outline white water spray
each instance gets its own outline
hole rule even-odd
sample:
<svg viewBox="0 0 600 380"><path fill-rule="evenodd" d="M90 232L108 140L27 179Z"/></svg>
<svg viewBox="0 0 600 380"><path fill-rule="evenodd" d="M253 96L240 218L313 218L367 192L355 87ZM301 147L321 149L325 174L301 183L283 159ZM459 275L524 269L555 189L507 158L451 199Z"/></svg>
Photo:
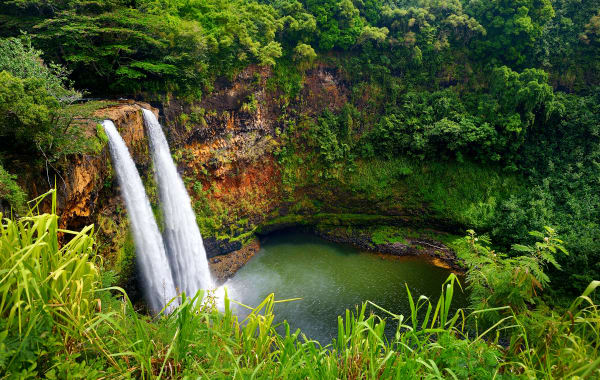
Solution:
<svg viewBox="0 0 600 380"><path fill-rule="evenodd" d="M201 289L213 289L214 285L210 272L202 239L188 193L172 159L166 138L156 117L151 111L144 109L143 114L150 141L150 149L152 154L165 225L164 235L170 264L176 287L181 292L185 292L187 296L192 297Z"/></svg>
<svg viewBox="0 0 600 380"><path fill-rule="evenodd" d="M145 192L139 173L124 141L111 120L105 120L102 124L108 137L113 166L116 172L129 217L130 225L136 248L136 254L144 285L145 294L149 305L153 312L159 312L165 305L169 301L176 296L175 287L170 268L165 252L165 248L148 199Z"/></svg>

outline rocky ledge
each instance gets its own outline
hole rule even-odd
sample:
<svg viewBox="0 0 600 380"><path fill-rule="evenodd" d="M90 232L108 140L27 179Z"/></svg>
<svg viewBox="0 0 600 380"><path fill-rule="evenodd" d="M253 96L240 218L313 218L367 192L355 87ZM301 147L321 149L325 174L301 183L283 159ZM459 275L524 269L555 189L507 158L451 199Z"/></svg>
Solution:
<svg viewBox="0 0 600 380"><path fill-rule="evenodd" d="M218 284L225 282L229 278L230 278L244 265L260 250L260 244L258 239L255 239L244 246L237 250L229 252L228 254L216 256L209 259L209 265L214 278L216 279Z"/></svg>
<svg viewBox="0 0 600 380"><path fill-rule="evenodd" d="M358 249L380 255L384 259L392 259L396 257L420 257L437 266L442 267L461 274L465 272L465 267L462 259L458 257L455 251L447 245L431 236L446 236L445 232L433 231L411 231L410 237L403 237L402 241L388 242L375 242L374 233L379 228L397 228L397 226L364 226L356 228L349 228L345 226L332 226L297 224L278 224L279 228L273 229L273 225L269 225L267 232L262 232L263 237L278 230L295 229L314 234L328 241L352 246ZM205 242L211 270L218 283L222 283L230 278L258 252L260 248L259 240L255 239L243 246L236 248L237 244L217 241L208 237Z"/></svg>
<svg viewBox="0 0 600 380"><path fill-rule="evenodd" d="M450 269L457 272L465 272L463 260L456 256L456 252L441 242L425 236L413 237L405 237L402 242L390 242L378 243L374 241L373 236L370 230L353 229L349 231L343 228L324 229L317 227L312 231L323 239L337 243L344 244L348 244L360 249L375 253L399 256L418 256L426 258L436 265L442 267Z"/></svg>

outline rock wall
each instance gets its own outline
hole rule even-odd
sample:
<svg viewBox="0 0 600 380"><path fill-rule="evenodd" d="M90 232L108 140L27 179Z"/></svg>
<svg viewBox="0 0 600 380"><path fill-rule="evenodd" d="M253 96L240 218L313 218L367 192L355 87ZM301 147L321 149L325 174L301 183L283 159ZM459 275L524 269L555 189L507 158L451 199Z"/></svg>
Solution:
<svg viewBox="0 0 600 380"><path fill-rule="evenodd" d="M341 74L326 66L319 65L305 73L300 91L295 99L286 99L278 88L268 83L273 74L270 69L253 66L247 68L231 81L223 80L217 82L212 93L200 102L188 102L176 99L150 104L132 101L114 102L94 112L92 117L80 121L88 134L97 134L98 122L103 119L112 119L129 148L145 183L151 202L157 202L141 108L151 108L165 127L171 150L192 199L213 269L220 280L229 276L259 250L255 234L261 227L279 225L278 220L291 221L280 225L301 225L310 220L312 209L304 207L283 190L281 169L276 153L284 144L281 137L286 127L285 119L302 117L315 118L325 110L339 111L348 100L348 93ZM130 280L135 271L132 265L133 247L128 234L127 219L114 175L106 142L98 153L71 157L58 192L62 228L76 229L94 222L98 227L99 250L104 257ZM314 198L323 205L321 212L351 214L374 210L374 201L352 194L346 194L335 188L319 189L318 196L309 189L303 189L302 199ZM406 222L406 216L382 206L382 220L375 215L351 219L379 223L393 218L393 224ZM36 181L29 188L32 195L42 193L44 181ZM298 213L306 215L297 221ZM293 207L296 215L288 215Z"/></svg>
<svg viewBox="0 0 600 380"><path fill-rule="evenodd" d="M211 95L199 102L187 102L175 99L169 101L150 104L137 101L116 101L94 111L92 116L78 121L88 135L96 134L100 120L112 119L129 148L143 179L147 182L150 199L155 198L151 166L141 108L151 108L166 127L166 134L181 174L185 181L201 220L204 215L206 224L217 223L217 228L204 228L210 257L237 250L246 240L239 242L228 240L249 233L266 220L278 215L285 205L281 187L280 167L273 152L281 145L280 134L284 127L282 116L285 112L316 116L325 109L337 110L347 101L345 88L334 71L323 66L307 71L301 95L290 104L284 104L279 90L268 84L272 74L269 68L250 66L231 81L218 80ZM69 157L66 169L57 181L61 227L76 229L92 223L103 225L101 219L121 220L123 204L118 191L118 184L113 175L107 143L96 153ZM37 181L25 184L31 196L37 196L50 188L43 173L39 173Z"/></svg>
<svg viewBox="0 0 600 380"><path fill-rule="evenodd" d="M266 221L287 212L288 203L282 187L281 169L275 153L282 146L281 135L285 130L285 119L295 118L299 115L306 117L315 117L327 109L337 111L347 102L347 90L337 71L320 64L305 73L301 91L295 99L285 99L281 91L268 82L274 77L270 69L253 66L247 68L231 81L223 80L217 81L213 93L200 102L192 103L175 100L156 105L162 110L163 123L167 126L171 147L178 159L180 169L200 215L207 215L199 220L204 235L212 236L225 243L221 245L220 253L226 252L231 239L242 239Z"/></svg>
<svg viewBox="0 0 600 380"><path fill-rule="evenodd" d="M78 155L70 158L70 163L64 176L64 182L58 191L60 220L62 226L76 229L88 224L97 222L97 215L104 212L103 208L121 200L118 191L114 191L115 183L110 162L110 154L106 143L100 153L92 155ZM146 107L158 115L158 110L145 103L137 102L123 102L95 111L92 119L84 122L88 133L96 133L98 120L109 119L113 121L127 145L136 163L140 169L145 170L149 167L150 162L141 109Z"/></svg>

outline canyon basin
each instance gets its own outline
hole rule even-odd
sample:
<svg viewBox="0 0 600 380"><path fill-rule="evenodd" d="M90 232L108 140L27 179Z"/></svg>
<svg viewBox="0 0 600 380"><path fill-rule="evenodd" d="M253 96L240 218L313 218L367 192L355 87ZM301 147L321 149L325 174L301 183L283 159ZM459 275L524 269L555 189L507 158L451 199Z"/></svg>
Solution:
<svg viewBox="0 0 600 380"><path fill-rule="evenodd" d="M370 301L395 314L404 316L406 322L410 323L410 308L405 283L416 301L422 295L429 297L434 307L441 293L442 285L452 272L448 269L437 266L425 257L385 255L362 251L352 247L328 242L310 234L290 231L272 233L262 239L260 251L228 281L224 284L231 299L252 307L259 305L270 293L274 293L276 300L297 298L301 300L279 303L274 306L275 324L287 320L293 333L298 327L310 339L318 340L324 346L337 336L337 316L344 316L346 308L353 311L365 301ZM386 335L391 339L397 324L389 315L368 304L367 312L387 318ZM467 307L467 295L456 285L451 310ZM235 304L234 309L241 320L248 315L248 310ZM421 310L421 317L426 311L426 307ZM459 277L462 286L464 281Z"/></svg>

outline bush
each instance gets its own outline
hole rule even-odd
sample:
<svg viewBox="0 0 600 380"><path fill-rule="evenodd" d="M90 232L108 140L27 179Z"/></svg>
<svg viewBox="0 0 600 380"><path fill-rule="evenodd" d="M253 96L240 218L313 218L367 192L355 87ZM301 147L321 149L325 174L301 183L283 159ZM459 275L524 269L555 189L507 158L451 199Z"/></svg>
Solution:
<svg viewBox="0 0 600 380"><path fill-rule="evenodd" d="M54 206L55 196L53 191L53 214L31 214L19 219L3 219L0 230L0 338L0 371L8 377L87 378L109 377L180 378L199 376L206 378L292 378L329 379L352 378L420 378L493 379L570 377L576 375L592 377L598 375L600 336L598 306L592 300L592 293L600 283L593 282L562 316L540 310L530 315L503 307L508 316L491 328L482 331L476 322L480 316L496 312L499 308L475 309L469 316L461 309L451 313L453 294L461 288L456 276L452 274L443 285L439 299L435 303L423 296L416 298L406 289L411 312L406 316L391 314L369 301L339 317L337 339L325 346L304 336L300 330L292 331L286 321L276 330L273 311L275 303L295 300L276 301L272 293L242 321L233 313L230 300L225 293L221 311L217 310L215 294L201 292L191 298L181 295L181 302L169 315L145 316L136 312L124 293L119 288L99 289L101 279L95 260L91 226L78 233L58 230ZM529 252L543 262L552 260L546 253L558 241L551 237ZM511 334L509 350L498 344L499 334ZM60 248L58 240L58 232L72 234L72 239ZM368 312L369 308L377 308L390 315L385 320ZM116 290L124 296L120 301L106 290ZM383 333L390 324L393 328L393 337ZM479 260L479 269L488 265Z"/></svg>
<svg viewBox="0 0 600 380"><path fill-rule="evenodd" d="M0 165L0 210L2 210L2 201L7 202L9 206L17 212L20 213L24 211L26 196L24 192L16 182L15 183L16 176L9 173Z"/></svg>
<svg viewBox="0 0 600 380"><path fill-rule="evenodd" d="M474 231L470 230L467 240L471 247L471 256L466 259L469 270L467 278L471 292L470 297L475 310L494 309L497 311L486 315L494 318L493 323L500 319L500 307L507 306L514 312L520 312L540 301L539 296L551 280L545 272L546 266L550 264L557 269L561 268L554 256L561 253L566 255L567 251L553 229L547 226L544 232L531 232L531 234L540 240L533 246L528 246L516 244L512 247L514 254L510 256L494 250L490 248L491 241L485 236L476 236Z"/></svg>
<svg viewBox="0 0 600 380"><path fill-rule="evenodd" d="M81 98L81 93L72 88L72 84L68 79L69 72L62 66L52 63L48 65L44 64L41 51L34 48L28 35L24 35L20 38L12 38L0 39L0 71L6 71L17 78L24 79L35 79L44 90L52 97L63 104L68 104Z"/></svg>

